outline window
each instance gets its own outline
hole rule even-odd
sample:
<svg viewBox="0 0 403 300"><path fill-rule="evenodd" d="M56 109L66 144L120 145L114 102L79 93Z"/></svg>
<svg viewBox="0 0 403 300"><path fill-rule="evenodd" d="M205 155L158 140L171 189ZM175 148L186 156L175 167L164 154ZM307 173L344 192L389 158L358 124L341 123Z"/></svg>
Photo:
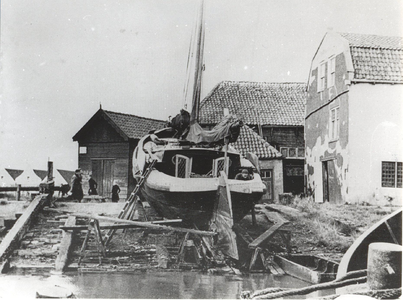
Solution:
<svg viewBox="0 0 403 300"><path fill-rule="evenodd" d="M339 107L337 107L330 110L330 116L329 133L330 139L331 141L336 140L339 138Z"/></svg>
<svg viewBox="0 0 403 300"><path fill-rule="evenodd" d="M305 156L305 148L284 147L282 147L281 146L280 151L283 157L290 158L304 158Z"/></svg>
<svg viewBox="0 0 403 300"><path fill-rule="evenodd" d="M296 152L297 154L296 148L289 148L289 157L296 157Z"/></svg>
<svg viewBox="0 0 403 300"><path fill-rule="evenodd" d="M272 170L270 169L262 169L261 173L261 177L264 178L271 178L272 176Z"/></svg>
<svg viewBox="0 0 403 300"><path fill-rule="evenodd" d="M226 165L225 162L224 157L219 157L221 158L214 159L213 162L213 177L219 177L220 175L220 171L223 171L228 175L229 166L231 165L231 161L228 156L226 159ZM224 168L225 166L225 170Z"/></svg>
<svg viewBox="0 0 403 300"><path fill-rule="evenodd" d="M283 157L288 157L288 148L284 147L283 147L279 149L281 150L280 151Z"/></svg>
<svg viewBox="0 0 403 300"><path fill-rule="evenodd" d="M329 59L328 79L327 81L328 87L331 87L335 85L335 57L333 57Z"/></svg>
<svg viewBox="0 0 403 300"><path fill-rule="evenodd" d="M173 157L173 158L175 162L175 177L184 178L189 178L190 176L191 171L192 167L192 158L189 158L185 156L178 154Z"/></svg>
<svg viewBox="0 0 403 300"><path fill-rule="evenodd" d="M322 62L319 67L318 76L318 92L320 92L324 90L325 86L325 78L326 62Z"/></svg>
<svg viewBox="0 0 403 300"><path fill-rule="evenodd" d="M79 154L87 154L87 147L85 146L80 146L79 149Z"/></svg>
<svg viewBox="0 0 403 300"><path fill-rule="evenodd" d="M382 162L382 187L393 187L402 188L402 162Z"/></svg>

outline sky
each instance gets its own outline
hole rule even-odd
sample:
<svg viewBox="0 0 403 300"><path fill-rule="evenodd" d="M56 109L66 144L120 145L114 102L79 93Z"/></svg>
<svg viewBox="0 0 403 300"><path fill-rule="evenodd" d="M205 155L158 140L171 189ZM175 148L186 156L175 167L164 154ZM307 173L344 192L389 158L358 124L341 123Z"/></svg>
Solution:
<svg viewBox="0 0 403 300"><path fill-rule="evenodd" d="M178 113L182 106L186 72L187 55L199 1L184 0L1 0L0 129L0 168L33 169L46 169L48 160L53 161L56 169L76 169L78 162L78 144L71 139L102 105L103 109L163 120ZM225 0L205 0L205 18L206 30L202 98L222 80L273 82L307 82L311 61L324 35L328 31L397 36L403 36L403 0L397 0Z"/></svg>

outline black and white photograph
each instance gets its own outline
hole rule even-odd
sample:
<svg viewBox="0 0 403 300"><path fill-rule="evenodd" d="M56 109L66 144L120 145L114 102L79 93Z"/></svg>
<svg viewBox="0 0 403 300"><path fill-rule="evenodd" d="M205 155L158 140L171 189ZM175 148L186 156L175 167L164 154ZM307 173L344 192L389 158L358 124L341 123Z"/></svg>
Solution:
<svg viewBox="0 0 403 300"><path fill-rule="evenodd" d="M403 0L395 0L73 0L0 0L0 299L74 298L79 299L310 299L332 300L400 299L402 295L403 105Z"/></svg>

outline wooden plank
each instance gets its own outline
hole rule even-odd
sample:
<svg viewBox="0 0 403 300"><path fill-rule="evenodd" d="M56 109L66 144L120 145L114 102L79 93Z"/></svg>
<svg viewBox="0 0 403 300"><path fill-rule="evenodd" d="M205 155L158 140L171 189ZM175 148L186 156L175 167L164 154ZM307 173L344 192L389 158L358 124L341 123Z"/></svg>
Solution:
<svg viewBox="0 0 403 300"><path fill-rule="evenodd" d="M70 251L72 243L74 233L70 232L63 232L63 237L60 246L58 255L55 261L55 271L59 272L63 272L67 266ZM76 221L76 217L72 216L69 216L65 224L66 226L70 226L75 225Z"/></svg>
<svg viewBox="0 0 403 300"><path fill-rule="evenodd" d="M269 221L273 223L281 223L286 224L290 221L282 217L279 213L275 212L273 212L267 211L265 208L261 210L266 216Z"/></svg>
<svg viewBox="0 0 403 300"><path fill-rule="evenodd" d="M272 226L266 231L257 238L251 243L248 246L248 247L253 249L257 247L262 243L272 236L278 229L284 225L284 223L279 223Z"/></svg>
<svg viewBox="0 0 403 300"><path fill-rule="evenodd" d="M28 230L32 220L34 216L38 211L42 209L46 201L47 194L43 194L36 197L30 204L26 209L22 215L17 221L1 242L0 247L0 263L6 260L12 253L14 249L18 247L19 243L24 235Z"/></svg>
<svg viewBox="0 0 403 300"><path fill-rule="evenodd" d="M165 231L171 231L197 234L205 236L213 236L217 235L217 233L209 231L204 231L192 229L177 227L179 228L173 227L165 226L157 224L151 224L147 222L141 222L122 219L110 217L101 216L97 215L86 214L82 213L72 212L71 214L77 217L94 219L114 222L119 223L136 225L140 227L155 229L157 229Z"/></svg>
<svg viewBox="0 0 403 300"><path fill-rule="evenodd" d="M94 229L95 235L97 242L98 250L100 254L102 257L106 257L106 255L101 233L99 225L99 221L95 219L94 221L93 219L93 225L92 225ZM102 263L101 258L100 256L100 264Z"/></svg>
<svg viewBox="0 0 403 300"><path fill-rule="evenodd" d="M252 256L251 259L249 266L249 271L251 271L256 262L257 258L258 258L260 249L258 248L256 248L255 251L254 251Z"/></svg>
<svg viewBox="0 0 403 300"><path fill-rule="evenodd" d="M115 230L122 229L138 228L141 226L129 224L112 224L110 225L100 225L100 229L102 230L111 229L117 229ZM88 230L89 227L86 225L81 225L69 226L63 225L65 226L59 226L60 229L64 230L68 230L79 231ZM155 224L162 224L181 223L183 219L181 219L173 220L165 220L149 222L144 222L142 223Z"/></svg>

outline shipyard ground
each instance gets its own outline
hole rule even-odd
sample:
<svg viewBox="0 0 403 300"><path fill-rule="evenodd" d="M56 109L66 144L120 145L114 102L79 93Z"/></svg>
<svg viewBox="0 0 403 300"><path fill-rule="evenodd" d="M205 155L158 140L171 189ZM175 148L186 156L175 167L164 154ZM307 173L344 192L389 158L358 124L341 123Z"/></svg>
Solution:
<svg viewBox="0 0 403 300"><path fill-rule="evenodd" d="M289 221L283 228L291 234L290 245L286 245L282 239L275 235L267 242L261 245L268 254L283 253L289 251L293 253L316 255L339 262L345 251L358 235L384 216L397 209L396 207L388 207L384 208L365 205L334 205L321 212L316 210L315 219L321 213L335 226L330 239L344 241L340 243L330 243L314 229L313 215L306 211L307 207L295 202L289 205L269 204L260 204L256 206L256 225L252 225L252 216L248 215L243 219L240 225L247 230L251 237L255 238L274 224L267 219L267 211L276 212ZM106 257L101 257L97 247L95 236L91 235L86 251L80 252L87 231L80 231L74 235L68 269L92 272L141 271L158 269L173 270L193 268L197 265L179 263L177 255L185 234L172 232L158 232L154 230L136 228L117 231L108 248ZM10 257L8 272L22 274L27 273L50 272L54 271L55 261L59 253L64 231L58 227L66 223L66 211L73 211L83 213L100 214L107 216L116 217L125 203L85 203L63 202L56 202L58 211L44 209L37 214L30 228L23 238L19 246ZM12 221L12 216L19 215L23 212L29 201L2 201L0 213L2 218L8 222ZM158 215L146 204L146 210L150 219L156 219ZM76 225L87 225L90 220L77 218ZM219 271L225 271L225 268L218 268ZM5 230L0 238L4 237Z"/></svg>

